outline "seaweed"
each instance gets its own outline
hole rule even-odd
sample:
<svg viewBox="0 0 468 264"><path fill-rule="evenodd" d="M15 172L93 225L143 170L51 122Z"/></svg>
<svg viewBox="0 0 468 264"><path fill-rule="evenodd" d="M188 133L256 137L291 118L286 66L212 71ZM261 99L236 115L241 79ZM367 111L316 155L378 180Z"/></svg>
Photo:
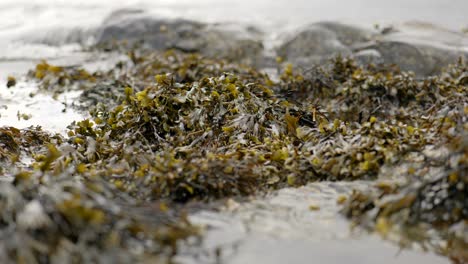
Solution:
<svg viewBox="0 0 468 264"><path fill-rule="evenodd" d="M466 65L461 61L455 66L449 67L442 76L422 81L424 89L417 97L426 99L420 101L421 108L414 107L413 111L420 114L417 126L408 128L408 132L413 133L419 129L424 129L425 144L416 149L411 150L418 158L400 160L396 165L407 169L403 176L405 182L399 185L367 192L355 192L346 204L343 212L356 224L376 231L386 237L397 241L404 246L410 246L416 243L450 257L456 263L466 263L467 257L462 248L466 243L468 231L466 224L468 217L467 185L468 181L467 165L468 155L467 96L467 85L460 81L467 71ZM431 100L431 105L426 105L426 101ZM429 82L435 85L431 90Z"/></svg>
<svg viewBox="0 0 468 264"><path fill-rule="evenodd" d="M194 202L209 202L264 193L288 186L294 187L320 180L339 180L378 179L387 172L403 166L406 170L407 185L378 184L374 193L355 192L351 197L340 197L337 202L346 206L345 214L357 223L388 236L394 226L410 227L424 223L438 228L444 233L466 220L467 104L466 64L461 60L437 76L419 79L392 66L377 65L359 66L350 58L337 57L323 65L309 69L299 69L287 63L277 76L270 76L258 69L232 62L174 50L158 52L135 48L123 49L127 57L110 70L90 73L78 67L61 67L42 62L29 75L39 83L39 90L58 94L70 90L84 91L75 106L89 111L89 119L71 122L67 135L50 135L38 129L0 128L0 159L9 170L3 174L13 175L13 182L2 184L2 213L0 235L15 237L2 249L9 260L43 263L62 261L101 261L105 258L138 261L150 257L170 257L177 249L177 243L200 233L189 223L182 212ZM437 159L423 154L430 150L448 154ZM148 216L144 211L151 204L158 204ZM20 156L31 158L31 162L17 163ZM444 238L459 244L452 235ZM37 221L27 220L32 214ZM310 210L321 209L312 204ZM464 235L467 228L460 227Z"/></svg>
<svg viewBox="0 0 468 264"><path fill-rule="evenodd" d="M13 87L17 84L17 82L16 78L12 76L8 76L7 79L6 87L8 88Z"/></svg>

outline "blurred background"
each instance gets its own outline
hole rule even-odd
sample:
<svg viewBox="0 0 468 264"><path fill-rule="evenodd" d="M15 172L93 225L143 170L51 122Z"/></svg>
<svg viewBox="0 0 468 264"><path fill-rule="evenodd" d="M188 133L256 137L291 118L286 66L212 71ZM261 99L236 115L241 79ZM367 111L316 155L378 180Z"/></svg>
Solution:
<svg viewBox="0 0 468 264"><path fill-rule="evenodd" d="M240 21L265 26L280 27L326 20L336 20L367 25L378 23L399 23L409 21L419 21L430 22L454 30L460 30L468 25L468 18L465 13L468 9L468 1L464 0L348 0L277 0L273 1L267 0L149 0L82 0L78 1L60 0L0 0L0 30L3 34L12 31L35 29L51 26L81 25L85 26L98 23L111 11L122 8L140 8L163 15L190 18L209 22L218 21L227 22Z"/></svg>

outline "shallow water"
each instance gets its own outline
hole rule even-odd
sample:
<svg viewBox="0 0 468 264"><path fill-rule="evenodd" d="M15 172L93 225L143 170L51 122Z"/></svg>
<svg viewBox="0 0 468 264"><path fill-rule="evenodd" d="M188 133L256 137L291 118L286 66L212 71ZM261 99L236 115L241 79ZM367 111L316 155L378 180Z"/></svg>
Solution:
<svg viewBox="0 0 468 264"><path fill-rule="evenodd" d="M32 126L41 126L44 130L64 134L68 125L73 121L77 120L81 120L87 117L87 113L79 112L71 106L81 93L80 91L68 92L61 94L54 98L52 93L38 92L37 88L35 83L26 80L25 76L29 70L34 68L37 63L41 61L40 59L32 58L30 59L6 60L0 60L0 73L8 73L0 75L0 126L12 126L20 129ZM71 51L66 55L53 57L48 60L50 63L60 65L80 65L89 71L104 70L114 65L120 57L106 54L97 55ZM17 83L14 87L6 88L7 76L13 76L17 78ZM18 117L18 113L30 116L27 120Z"/></svg>
<svg viewBox="0 0 468 264"><path fill-rule="evenodd" d="M252 23L272 33L269 39L273 39L278 32L312 22L327 20L336 20L369 26L375 23L396 24L414 20L430 22L456 31L468 25L468 19L463 11L468 10L468 1L417 0L413 1L357 0L348 1L284 0L275 1L259 0L216 1L212 0L193 1L187 0L140 1L92 0L70 1L50 0L1 0L0 8L0 126L14 126L20 128L38 124L48 131L63 132L71 121L80 119L85 116L66 106L79 94L65 94L56 100L47 94L39 94L33 97L28 96L34 89L34 84L19 79L18 85L8 90L5 86L7 75L22 76L42 58L61 65L83 64L90 69L105 68L113 63L106 58L97 58L90 54L79 52L79 46L72 43L66 45L52 46L43 43L50 41L56 43L69 42L70 30L86 38L88 29L100 24L108 13L119 8L142 8L157 15L188 18L211 22L233 22ZM225 263L421 263L448 263L447 259L417 250L402 251L392 243L384 241L375 235L350 232L349 223L339 213L340 206L336 202L338 196L348 194L354 189L362 189L371 186L372 182L355 182L341 183L319 182L295 189L287 188L263 197L252 198L249 202L240 204L230 201L221 212L203 211L190 216L192 222L205 226L207 230L201 248L184 248L177 259L180 263L215 263L219 260ZM33 115L29 120L18 120L17 112ZM310 205L318 206L319 210L309 210ZM42 43L32 43L38 40Z"/></svg>
<svg viewBox="0 0 468 264"><path fill-rule="evenodd" d="M354 182L326 182L312 183L300 188L286 188L262 198L255 199L248 203L238 204L234 202L228 202L226 208L220 212L200 212L190 217L192 222L206 227L208 231L205 236L201 250L191 248L192 252L187 249L177 259L182 263L233 263L367 263L435 263L450 263L445 258L421 251L421 249L403 250L388 241L384 241L375 234L369 234L357 229L351 230L348 222L339 212L341 207L337 202L338 197L342 195L349 195L353 189L362 190L370 187L375 183L366 181ZM319 210L309 210L312 205ZM216 257L216 251L220 252L218 257Z"/></svg>

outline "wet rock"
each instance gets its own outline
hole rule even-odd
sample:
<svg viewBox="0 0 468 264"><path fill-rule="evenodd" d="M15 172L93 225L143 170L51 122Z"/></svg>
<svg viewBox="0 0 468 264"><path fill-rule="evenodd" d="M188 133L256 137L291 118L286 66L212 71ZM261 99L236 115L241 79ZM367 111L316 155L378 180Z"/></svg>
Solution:
<svg viewBox="0 0 468 264"><path fill-rule="evenodd" d="M421 44L414 44L389 40L382 42L376 45L375 49L379 51L385 64L395 64L399 66L401 70L414 72L418 76L426 76L439 73L443 67L455 62L460 57L466 57L467 54L456 50L429 45Z"/></svg>
<svg viewBox="0 0 468 264"><path fill-rule="evenodd" d="M371 50L377 51L380 55L380 62L387 64L394 64L399 66L401 70L406 71L412 71L419 75L427 75L433 72L434 62L429 56L425 56L424 51L414 46L407 43L395 41L382 41L370 46ZM369 50L359 51L358 55L364 52L369 52ZM375 58L371 58L370 61L374 62Z"/></svg>
<svg viewBox="0 0 468 264"><path fill-rule="evenodd" d="M425 23L413 22L402 25L398 30L385 35L373 47L381 53L383 59L386 64L396 64L403 70L412 71L418 76L425 76L437 74L445 67L457 61L460 57L464 58L468 58L468 37L460 33L454 32Z"/></svg>
<svg viewBox="0 0 468 264"><path fill-rule="evenodd" d="M351 46L361 42L369 41L374 33L355 27L332 22L322 22L313 24L307 27L291 38L285 41L277 50L278 55L295 64L298 64L302 66L319 63L323 61L339 54L345 56L350 56L352 52Z"/></svg>
<svg viewBox="0 0 468 264"><path fill-rule="evenodd" d="M175 49L181 50L187 52L198 52L209 57L224 58L254 64L261 60L261 54L263 50L263 45L260 39L261 33L257 30L249 28L224 24L212 25L205 24L183 19L163 19L151 16L145 13L132 10L131 12L121 11L114 12L104 22L102 27L97 35L97 43L107 43L115 40L120 41L127 41L131 43L141 42L146 46L156 50Z"/></svg>
<svg viewBox="0 0 468 264"><path fill-rule="evenodd" d="M399 66L401 70L414 72L418 76L426 76L439 73L443 68L455 62L461 57L468 58L468 37L461 33L453 32L429 24L412 22L398 27L391 27L392 31L386 30L380 33L334 22L321 22L309 26L283 43L277 50L277 54L296 65L307 68L338 55L353 57L359 64L364 65L369 63L389 65L393 64Z"/></svg>
<svg viewBox="0 0 468 264"><path fill-rule="evenodd" d="M468 47L468 36L462 32L452 31L429 23L413 21L405 23L400 26L388 36L395 40L398 39L407 41L425 43L439 44L446 45L450 47L459 48L464 48Z"/></svg>
<svg viewBox="0 0 468 264"><path fill-rule="evenodd" d="M371 63L375 63L379 64L384 62L381 54L378 50L374 49L365 49L367 50L362 50L355 53L353 56L356 62L360 65L367 65Z"/></svg>
<svg viewBox="0 0 468 264"><path fill-rule="evenodd" d="M341 23L335 22L320 22L316 24L316 25L333 32L338 40L342 43L347 46L352 46L356 44L356 43L360 43L368 41L373 38L376 34L376 32L362 28L350 25L346 25Z"/></svg>
<svg viewBox="0 0 468 264"><path fill-rule="evenodd" d="M162 49L178 47L188 50L194 50L198 45L199 37L197 33L202 29L202 25L198 23L181 19L173 20L155 19L148 17L141 13L117 11L116 13L111 14L109 18L104 21L101 31L98 35L97 43L102 43L115 40L125 40L131 42L141 41L155 49Z"/></svg>

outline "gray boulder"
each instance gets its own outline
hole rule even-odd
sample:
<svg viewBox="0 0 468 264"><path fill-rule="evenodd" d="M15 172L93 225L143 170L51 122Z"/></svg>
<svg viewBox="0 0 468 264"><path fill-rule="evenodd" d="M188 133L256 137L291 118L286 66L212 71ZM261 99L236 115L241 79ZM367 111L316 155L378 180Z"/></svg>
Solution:
<svg viewBox="0 0 468 264"><path fill-rule="evenodd" d="M352 46L364 42L370 41L374 33L357 27L331 22L322 22L310 25L304 28L298 33L288 39L281 44L277 50L277 54L288 61L301 66L309 66L312 64L317 64L337 55L348 56L352 55Z"/></svg>
<svg viewBox="0 0 468 264"><path fill-rule="evenodd" d="M367 65L372 63L376 64L380 64L384 63L384 60L380 52L376 49L365 49L355 52L353 55L353 57L358 64L361 65Z"/></svg>
<svg viewBox="0 0 468 264"><path fill-rule="evenodd" d="M277 54L293 64L303 67L311 67L338 55L354 57L359 64L364 65L371 63L377 64L396 65L405 71L412 71L418 76L426 76L436 74L444 67L455 62L461 57L468 58L468 35L439 28L429 24L412 22L408 23L389 31L378 32L332 22L314 23L306 27L298 33L283 42L277 49Z"/></svg>
<svg viewBox="0 0 468 264"><path fill-rule="evenodd" d="M368 50L377 51L379 55L368 61L374 63L393 64L399 66L400 70L414 72L416 76L427 76L437 74L445 67L456 62L458 58L463 57L468 58L466 52L448 47L439 46L432 44L420 44L408 42L396 41L390 39L386 39L368 46L368 49L362 50L354 54L358 55Z"/></svg>
<svg viewBox="0 0 468 264"><path fill-rule="evenodd" d="M438 27L430 24L417 22L410 22L401 26L395 31L390 34L384 35L381 40L373 48L377 49L381 54L385 63L390 63L398 65L403 70L413 71L418 76L425 76L439 73L442 69L450 64L455 63L460 57L468 59L468 37L460 32L455 32Z"/></svg>
<svg viewBox="0 0 468 264"><path fill-rule="evenodd" d="M97 43L105 43L113 41L126 41L130 43L142 42L146 46L156 50L177 49L188 52L198 52L209 57L226 58L251 64L257 64L262 60L263 46L261 39L261 32L253 28L223 24L209 25L193 21L182 19L165 19L154 17L143 12L133 10L129 12L121 11L112 13L104 22L97 35Z"/></svg>
<svg viewBox="0 0 468 264"><path fill-rule="evenodd" d="M336 22L320 22L315 24L321 27L327 29L335 34L337 39L342 43L347 46L352 46L356 44L366 42L372 39L376 36L377 32L352 25L348 25Z"/></svg>

